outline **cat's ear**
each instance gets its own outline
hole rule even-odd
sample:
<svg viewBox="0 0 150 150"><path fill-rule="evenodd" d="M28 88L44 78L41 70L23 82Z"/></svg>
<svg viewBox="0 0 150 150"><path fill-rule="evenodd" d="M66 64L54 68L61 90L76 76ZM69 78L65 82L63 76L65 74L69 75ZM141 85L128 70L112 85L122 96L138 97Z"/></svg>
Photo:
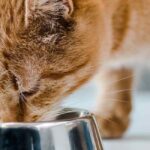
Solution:
<svg viewBox="0 0 150 150"><path fill-rule="evenodd" d="M74 9L73 0L36 0L36 3L39 8L43 6L49 6L46 8L48 8L53 11L57 11L55 10L59 11L58 10L62 11L62 10L64 11L64 15L67 16L71 15L72 14Z"/></svg>
<svg viewBox="0 0 150 150"><path fill-rule="evenodd" d="M73 0L62 0L63 3L66 10L66 15L71 15L73 13L74 9Z"/></svg>
<svg viewBox="0 0 150 150"><path fill-rule="evenodd" d="M64 14L66 17L71 15L73 13L74 9L73 0L25 0L25 8L26 12L25 14L26 18L25 16L26 20L26 24L28 24L28 19L32 13L32 11L33 13L35 9L40 9L42 10L43 8L43 11L49 9L53 11L58 10L59 10L59 9L64 11ZM45 7L46 6L48 7Z"/></svg>
<svg viewBox="0 0 150 150"><path fill-rule="evenodd" d="M66 16L67 15L71 15L73 12L74 8L73 4L73 0L25 0L26 12L28 15L32 9L33 11L36 7L40 8L44 6L45 5L49 5L50 10L51 9L53 5L54 7L56 6L60 7L60 9L63 7L65 11ZM58 7L57 9L59 9Z"/></svg>

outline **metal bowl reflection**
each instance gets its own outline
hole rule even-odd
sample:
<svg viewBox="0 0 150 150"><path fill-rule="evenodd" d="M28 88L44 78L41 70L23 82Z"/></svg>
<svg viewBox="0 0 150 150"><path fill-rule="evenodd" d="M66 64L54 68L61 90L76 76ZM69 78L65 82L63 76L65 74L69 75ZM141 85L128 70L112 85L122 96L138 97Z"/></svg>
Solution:
<svg viewBox="0 0 150 150"><path fill-rule="evenodd" d="M0 150L102 150L102 146L100 137L94 116L90 113L84 110L74 109L64 109L62 113L54 120L50 122L28 123L4 123L0 124Z"/></svg>

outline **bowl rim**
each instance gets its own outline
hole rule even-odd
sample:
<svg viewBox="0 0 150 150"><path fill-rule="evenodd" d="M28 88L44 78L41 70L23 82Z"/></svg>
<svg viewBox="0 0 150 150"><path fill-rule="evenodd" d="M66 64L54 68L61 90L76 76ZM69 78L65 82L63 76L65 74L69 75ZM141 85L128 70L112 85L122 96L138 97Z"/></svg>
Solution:
<svg viewBox="0 0 150 150"><path fill-rule="evenodd" d="M87 110L83 109L73 108L63 108L62 111L66 112L62 114L62 117L69 114L73 113L77 115L78 116L72 117L74 118L69 118L57 119L49 121L45 121L31 122L12 122L0 123L0 128L16 127L29 127L42 125L46 124L45 125L53 126L64 124L77 122L82 120L94 118L94 115Z"/></svg>

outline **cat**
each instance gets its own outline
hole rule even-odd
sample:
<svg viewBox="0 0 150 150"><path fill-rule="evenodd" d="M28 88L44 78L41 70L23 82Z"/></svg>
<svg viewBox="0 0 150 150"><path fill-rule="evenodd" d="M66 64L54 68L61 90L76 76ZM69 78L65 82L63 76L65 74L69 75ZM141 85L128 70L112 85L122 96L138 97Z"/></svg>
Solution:
<svg viewBox="0 0 150 150"><path fill-rule="evenodd" d="M32 122L49 120L51 117L50 112L64 97L69 95L88 81L95 75L99 86L100 96L97 100L96 106L93 112L96 116L101 130L102 136L106 138L114 138L122 136L129 126L130 114L132 108L131 101L131 93L134 65L130 64L139 64L148 60L150 52L148 48L150 40L150 31L149 24L150 11L149 8L150 0L69 0L0 0L0 122Z"/></svg>

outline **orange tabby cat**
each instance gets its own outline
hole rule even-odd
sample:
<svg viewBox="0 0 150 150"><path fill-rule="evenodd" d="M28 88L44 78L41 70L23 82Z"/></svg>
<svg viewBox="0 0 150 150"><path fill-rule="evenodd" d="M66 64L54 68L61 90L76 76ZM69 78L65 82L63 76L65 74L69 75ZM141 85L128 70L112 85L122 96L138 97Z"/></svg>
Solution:
<svg viewBox="0 0 150 150"><path fill-rule="evenodd" d="M101 94L94 111L97 116L104 137L117 137L121 136L128 126L129 122L129 114L131 110L131 98L130 91L132 84L132 74L131 65L134 61L138 63L143 60L149 57L148 43L150 43L150 35L149 20L150 12L149 8L150 0L61 0L0 0L0 122L19 121L34 121L49 120L51 117L49 112L53 107L53 105L60 101L63 97L68 95L78 88L84 83L90 79L96 72L99 69L98 79L102 87ZM114 84L112 82L120 80ZM130 65L130 69L126 68Z"/></svg>

